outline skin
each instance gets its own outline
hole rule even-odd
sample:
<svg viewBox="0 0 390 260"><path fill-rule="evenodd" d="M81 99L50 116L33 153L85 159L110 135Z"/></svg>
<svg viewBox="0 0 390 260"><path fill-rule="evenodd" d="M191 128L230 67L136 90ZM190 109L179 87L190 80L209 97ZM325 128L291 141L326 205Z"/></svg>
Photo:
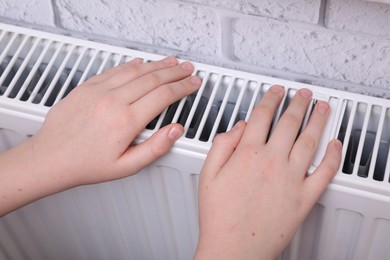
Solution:
<svg viewBox="0 0 390 260"><path fill-rule="evenodd" d="M253 112L247 124L240 122L229 132L217 136L209 153L200 176L199 195L200 237L195 259L275 259L287 245L335 174L340 164L341 152L341 144L337 139L330 142L322 162L312 175L307 175L307 171L312 161L329 113L329 104L320 101L316 106L307 126L296 141L295 140L306 111L309 105L312 94L307 88L299 90L268 140L267 139L273 116L283 97L284 91L281 86L273 86L265 95Z"/></svg>
<svg viewBox="0 0 390 260"><path fill-rule="evenodd" d="M248 123L240 122L229 132L217 135L200 174L199 195L200 238L194 259L274 259L289 242L335 174L340 164L341 143L336 140L330 142L322 162L311 176L307 173L329 114L329 105L324 102L318 102L306 128L296 140L296 137L312 94L307 88L299 90L269 138L267 138L273 116L284 95L284 88L274 85L266 93L251 115ZM170 124L159 130L142 144L134 145L133 141L149 122L171 104L197 90L201 84L201 79L192 75L194 68L189 62L179 63L175 58L169 57L161 61L145 63L137 59L96 76L79 86L50 110L41 129L30 139L0 155L0 216L41 198L73 187L117 179L132 175L169 151L173 144L182 134L184 130L180 124Z"/></svg>
<svg viewBox="0 0 390 260"><path fill-rule="evenodd" d="M144 63L139 58L92 78L72 91L69 95L50 110L41 129L30 139L18 146L0 155L0 216L38 199L76 186L113 180L134 174L167 152L184 131L180 124L171 124L161 129L145 142L138 145L131 144L148 123L172 103L197 90L201 84L199 77L191 76L194 69L190 62L179 64L175 58L169 57L161 61Z"/></svg>

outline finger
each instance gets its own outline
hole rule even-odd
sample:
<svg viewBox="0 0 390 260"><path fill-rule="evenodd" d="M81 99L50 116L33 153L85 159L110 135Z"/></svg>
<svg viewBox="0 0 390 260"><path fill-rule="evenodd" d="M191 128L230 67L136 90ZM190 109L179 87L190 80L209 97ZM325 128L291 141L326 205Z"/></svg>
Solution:
<svg viewBox="0 0 390 260"><path fill-rule="evenodd" d="M130 60L130 61L114 67L106 70L101 73L96 75L90 79L88 81L91 83L96 83L101 82L105 80L114 74L115 74L124 69L125 68L129 69L130 68L136 65L144 63L143 62L143 60L139 58L137 58Z"/></svg>
<svg viewBox="0 0 390 260"><path fill-rule="evenodd" d="M103 82L108 78L117 73L125 68L130 69L134 66L137 65L144 63L143 62L143 60L139 58L137 58L130 60L130 61L120 65L114 67L102 72L102 73L95 75L89 79L88 78L87 82L95 85L96 84ZM109 87L111 85L109 84L108 84ZM103 86L107 86L108 85L103 85Z"/></svg>
<svg viewBox="0 0 390 260"><path fill-rule="evenodd" d="M326 188L335 175L340 165L341 159L341 155L342 145L339 140L332 140L328 145L326 152L322 161L318 167L312 175L308 176L305 180L305 197L308 200L307 205L311 207L318 200L320 196Z"/></svg>
<svg viewBox="0 0 390 260"><path fill-rule="evenodd" d="M289 158L291 162L299 172L305 173L311 164L319 143L321 136L326 124L330 109L328 103L319 101L316 105L314 110L306 127L300 135L294 145Z"/></svg>
<svg viewBox="0 0 390 260"><path fill-rule="evenodd" d="M132 104L131 105L129 112L130 113L129 117L134 118L134 126L137 133L143 130L147 124L151 121L158 115L166 108L173 103L190 94L200 88L201 82L200 78L196 76L192 76L176 82L167 84L160 87L150 92Z"/></svg>
<svg viewBox="0 0 390 260"><path fill-rule="evenodd" d="M144 142L140 144L135 146L131 146L121 157L118 162L119 166L125 174L132 174L136 173L146 166L167 153L171 148L177 139L183 134L184 130L183 126L179 124L170 124L160 129Z"/></svg>
<svg viewBox="0 0 390 260"><path fill-rule="evenodd" d="M177 58L169 56L161 60L143 63L139 63L135 64L134 62L129 64L122 64L119 68L118 72L109 76L107 79L107 84L113 86L112 88L121 86L136 79L153 72L175 66L178 64Z"/></svg>
<svg viewBox="0 0 390 260"><path fill-rule="evenodd" d="M124 98L128 103L132 103L141 98L150 92L160 87L165 84L167 84L181 80L191 75L194 69L193 65L189 62L185 62L181 64L173 67L155 71L138 78L135 80L116 89L118 95Z"/></svg>
<svg viewBox="0 0 390 260"><path fill-rule="evenodd" d="M284 88L280 86L274 85L266 92L262 98L259 103L252 112L245 130L245 133L242 139L241 144L265 144L272 122L275 113L283 97L284 93Z"/></svg>
<svg viewBox="0 0 390 260"><path fill-rule="evenodd" d="M288 156L295 141L305 115L309 105L311 101L312 93L309 89L300 89L294 96L291 102L279 121L270 137L268 142L276 151L280 151L282 155Z"/></svg>
<svg viewBox="0 0 390 260"><path fill-rule="evenodd" d="M90 79L90 83L105 83L101 86L111 89L121 86L126 83L142 76L151 72L174 66L178 63L176 58L171 56L159 61L155 61L144 63L142 59L138 58L132 60L110 69Z"/></svg>
<svg viewBox="0 0 390 260"><path fill-rule="evenodd" d="M245 121L239 121L229 132L218 134L214 140L211 148L208 154L201 172L200 179L207 179L214 178L217 174L223 167L229 159L235 150L238 145L240 141L245 128Z"/></svg>

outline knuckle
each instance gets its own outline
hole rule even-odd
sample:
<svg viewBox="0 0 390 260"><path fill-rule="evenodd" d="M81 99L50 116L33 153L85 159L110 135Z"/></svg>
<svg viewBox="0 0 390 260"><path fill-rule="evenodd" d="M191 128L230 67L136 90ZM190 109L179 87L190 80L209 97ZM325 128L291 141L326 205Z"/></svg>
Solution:
<svg viewBox="0 0 390 260"><path fill-rule="evenodd" d="M190 90L192 90L194 89L192 83L190 83L190 79L188 77L187 79L181 80L175 83L175 88L176 92L185 93L186 93Z"/></svg>
<svg viewBox="0 0 390 260"><path fill-rule="evenodd" d="M336 173L338 169L338 168L332 165L322 165L321 170L322 172L320 173L322 178L326 180L326 182L330 182Z"/></svg>
<svg viewBox="0 0 390 260"><path fill-rule="evenodd" d="M160 98L165 101L169 101L177 95L176 91L175 91L173 86L169 84L168 84L160 87L160 92L158 93Z"/></svg>
<svg viewBox="0 0 390 260"><path fill-rule="evenodd" d="M125 82L136 78L143 74L140 68L136 66L131 67L131 63L125 63L113 68L106 72L105 71L108 83L112 86L116 86L121 85Z"/></svg>
<svg viewBox="0 0 390 260"><path fill-rule="evenodd" d="M142 75L142 71L140 67L136 66L132 66L131 69L129 64L128 66L124 67L124 70L128 73L130 78L135 78L141 75Z"/></svg>
<svg viewBox="0 0 390 260"><path fill-rule="evenodd" d="M302 143L305 149L315 150L317 146L317 140L313 137L309 135L301 135L300 140Z"/></svg>
<svg viewBox="0 0 390 260"><path fill-rule="evenodd" d="M297 116L290 114L286 114L283 116L283 120L286 124L286 127L290 129L296 129L300 127L302 122Z"/></svg>
<svg viewBox="0 0 390 260"><path fill-rule="evenodd" d="M166 150L166 148L160 143L153 143L151 146L151 152L155 158L160 157L165 154Z"/></svg>
<svg viewBox="0 0 390 260"><path fill-rule="evenodd" d="M262 103L258 104L254 111L253 111L255 115L259 117L272 118L274 115L275 114L275 110L272 108L264 104L260 104Z"/></svg>
<svg viewBox="0 0 390 260"><path fill-rule="evenodd" d="M160 78L156 73L150 73L147 78L148 83L155 86L158 85L162 84L161 83Z"/></svg>
<svg viewBox="0 0 390 260"><path fill-rule="evenodd" d="M112 88L119 86L122 82L123 80L123 76L119 73L114 74L116 75L111 75L106 79L107 85L108 86Z"/></svg>
<svg viewBox="0 0 390 260"><path fill-rule="evenodd" d="M332 165L326 164L328 165L324 165L323 168L323 172L325 173L324 176L329 176L333 174L333 172L336 172L337 168L333 167L333 165Z"/></svg>

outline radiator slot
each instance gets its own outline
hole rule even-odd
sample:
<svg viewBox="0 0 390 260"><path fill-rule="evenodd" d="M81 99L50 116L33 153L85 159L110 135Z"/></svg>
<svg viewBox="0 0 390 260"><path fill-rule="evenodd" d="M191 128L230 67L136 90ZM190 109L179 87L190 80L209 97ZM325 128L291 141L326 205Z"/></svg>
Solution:
<svg viewBox="0 0 390 260"><path fill-rule="evenodd" d="M191 139L194 138L200 124L202 117L203 114L207 105L208 101L207 97L201 97L196 107L197 107L194 115L187 131L186 136L186 137ZM185 120L182 120L187 122L187 120L183 117L181 117Z"/></svg>
<svg viewBox="0 0 390 260"><path fill-rule="evenodd" d="M186 134L186 137L191 139L195 138L197 132L202 121L203 116L206 111L206 109L209 104L210 98L213 92L216 91L216 85L218 85L221 79L221 75L214 73L209 74L204 77L202 73L198 73L198 76L204 81L204 85L200 91L198 91L198 96L199 94L198 101L199 103L192 107L192 111L195 107L195 112L193 116L188 118L188 120L191 120ZM186 121L186 125L189 123Z"/></svg>
<svg viewBox="0 0 390 260"><path fill-rule="evenodd" d="M376 162L375 169L373 177L374 180L380 181L384 181L385 171L385 170L387 166L387 159L389 155L389 151L390 147L389 145L389 141L385 142L386 141L381 141L380 143L379 150L378 154L379 154L378 158ZM388 179L387 182L390 182L390 179Z"/></svg>
<svg viewBox="0 0 390 260"><path fill-rule="evenodd" d="M378 156L376 160L375 169L373 176L373 179L379 181L383 181L390 182L389 171L389 161L390 139L390 110L388 109L383 109L382 113L384 118L383 123L383 128L381 128L381 132L379 145L378 150ZM387 179L384 178L387 173Z"/></svg>
<svg viewBox="0 0 390 260"><path fill-rule="evenodd" d="M383 107L376 105L370 105L362 102L356 103L352 101L346 101L344 114L338 136L338 139L344 143L347 147L342 169L342 172L349 175L356 173L358 177L366 178L371 176L375 181L383 181L384 177L388 154L389 146L389 137L387 133L389 117ZM382 135L378 136L379 131ZM383 127L387 128L385 131Z"/></svg>
<svg viewBox="0 0 390 260"><path fill-rule="evenodd" d="M161 127L163 127L171 123L172 122L180 103L180 101L178 101L173 104L169 106L165 115L162 122Z"/></svg>
<svg viewBox="0 0 390 260"><path fill-rule="evenodd" d="M33 37L26 37L16 34L7 33L3 35L3 39L0 43L0 49L1 53L0 60L0 96L5 95L10 98L14 98L23 101L28 101L34 104L42 104L45 106L50 107L68 94L74 88L92 76L102 72L107 69L129 60L131 57L113 53L99 51L79 46L41 39Z"/></svg>
<svg viewBox="0 0 390 260"><path fill-rule="evenodd" d="M243 83L243 87L242 87L238 96L237 99L234 109L232 113L232 116L228 125L227 130L230 130L234 124L241 120L246 120L249 112L251 108L250 107L251 101L256 92L259 88L258 83L253 81L249 81L247 84Z"/></svg>
<svg viewBox="0 0 390 260"><path fill-rule="evenodd" d="M205 109L205 113L209 113L203 117L203 121L200 126L204 129L200 129L197 135L199 136L199 140L206 142L208 141L214 125L215 123L218 124L217 117L222 106L224 102L225 96L230 89L234 81L231 77L227 76L223 76L218 85L213 86L214 88L211 99ZM223 113L224 108L222 108Z"/></svg>
<svg viewBox="0 0 390 260"><path fill-rule="evenodd" d="M12 79L14 78L15 74L15 70L11 70L5 78L3 82L0 86L0 95L3 95L7 89ZM10 61L10 58L7 58L1 63L0 68L0 76L3 75L4 72Z"/></svg>
<svg viewBox="0 0 390 260"><path fill-rule="evenodd" d="M364 119L367 109L367 104L364 103L360 103L356 106L352 107L352 101L348 101L345 117L345 121L343 118L343 122L350 124L350 122L353 122L352 128L349 135L350 135L347 143L348 147L343 166L343 172L347 174L352 174L355 163L356 156L362 129ZM347 129L345 133L340 131L339 135L339 139L343 141L347 135ZM346 130L348 126L345 125L341 127Z"/></svg>

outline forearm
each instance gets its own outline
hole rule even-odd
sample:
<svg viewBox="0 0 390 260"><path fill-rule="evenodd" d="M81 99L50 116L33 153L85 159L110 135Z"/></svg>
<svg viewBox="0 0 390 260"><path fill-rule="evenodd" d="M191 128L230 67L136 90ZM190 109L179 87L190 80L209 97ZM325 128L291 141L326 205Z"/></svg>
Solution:
<svg viewBox="0 0 390 260"><path fill-rule="evenodd" d="M0 194L0 217L33 201L60 191L67 189L70 185L60 174L55 173L55 166L49 162L51 155L42 156L35 146L34 141L31 139L1 154L0 155L0 181L1 185Z"/></svg>

